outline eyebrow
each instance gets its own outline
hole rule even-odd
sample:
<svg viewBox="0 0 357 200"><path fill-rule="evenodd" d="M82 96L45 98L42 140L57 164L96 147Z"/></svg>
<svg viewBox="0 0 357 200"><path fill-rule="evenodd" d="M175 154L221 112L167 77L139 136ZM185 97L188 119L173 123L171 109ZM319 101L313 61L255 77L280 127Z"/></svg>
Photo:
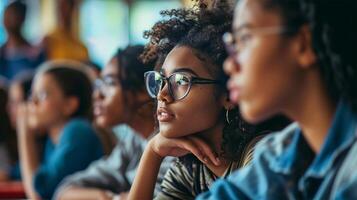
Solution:
<svg viewBox="0 0 357 200"><path fill-rule="evenodd" d="M182 68L178 68L173 70L172 73L183 72L187 72L196 76L198 76L196 72L189 68L184 68L184 67ZM160 73L165 74L165 70L163 68L162 70L161 68Z"/></svg>

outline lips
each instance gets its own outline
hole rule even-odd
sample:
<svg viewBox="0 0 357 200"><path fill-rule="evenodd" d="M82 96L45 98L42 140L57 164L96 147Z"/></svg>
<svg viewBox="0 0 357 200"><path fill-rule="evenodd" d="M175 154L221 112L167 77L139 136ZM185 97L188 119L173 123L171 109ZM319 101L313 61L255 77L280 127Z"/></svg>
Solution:
<svg viewBox="0 0 357 200"><path fill-rule="evenodd" d="M229 90L230 100L233 102L237 103L239 101L241 94L241 87L238 85L237 84L234 80L235 79L230 79L227 85L227 86Z"/></svg>
<svg viewBox="0 0 357 200"><path fill-rule="evenodd" d="M94 104L94 109L93 110L94 116L98 117L99 116L103 115L105 111L103 107L102 106L98 104Z"/></svg>
<svg viewBox="0 0 357 200"><path fill-rule="evenodd" d="M157 118L159 121L160 122L168 122L172 121L175 117L175 115L168 109L164 107L159 107L157 111Z"/></svg>

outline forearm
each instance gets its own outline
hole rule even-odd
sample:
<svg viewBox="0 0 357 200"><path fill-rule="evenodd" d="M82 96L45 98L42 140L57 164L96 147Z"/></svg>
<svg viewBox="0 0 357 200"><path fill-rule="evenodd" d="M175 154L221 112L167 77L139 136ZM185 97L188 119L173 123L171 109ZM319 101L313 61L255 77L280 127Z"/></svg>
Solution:
<svg viewBox="0 0 357 200"><path fill-rule="evenodd" d="M153 151L149 144L145 150L140 162L138 169L138 171L135 177L134 182L130 190L130 192L128 198L134 200L139 199L144 200L153 198L153 194L155 186L161 163L163 159L162 157L161 157Z"/></svg>
<svg viewBox="0 0 357 200"><path fill-rule="evenodd" d="M30 133L20 133L18 139L19 154L21 165L21 172L24 185L26 193L30 199L39 199L37 194L33 186L33 176L39 165L38 152L36 147L36 143L35 138L30 135Z"/></svg>
<svg viewBox="0 0 357 200"><path fill-rule="evenodd" d="M57 195L57 200L87 200L108 199L112 199L113 195L111 192L99 189L93 188L87 188L73 187L69 187L69 188L62 190L60 194Z"/></svg>

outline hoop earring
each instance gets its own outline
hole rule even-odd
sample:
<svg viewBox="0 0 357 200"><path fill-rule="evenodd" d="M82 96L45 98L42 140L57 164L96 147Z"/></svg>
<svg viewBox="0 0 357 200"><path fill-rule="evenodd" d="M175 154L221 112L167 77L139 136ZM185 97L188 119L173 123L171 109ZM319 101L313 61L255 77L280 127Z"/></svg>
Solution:
<svg viewBox="0 0 357 200"><path fill-rule="evenodd" d="M226 116L225 114L226 118L226 121L228 125L230 125L232 121L232 120L229 119L229 111L231 110L227 109L226 112Z"/></svg>

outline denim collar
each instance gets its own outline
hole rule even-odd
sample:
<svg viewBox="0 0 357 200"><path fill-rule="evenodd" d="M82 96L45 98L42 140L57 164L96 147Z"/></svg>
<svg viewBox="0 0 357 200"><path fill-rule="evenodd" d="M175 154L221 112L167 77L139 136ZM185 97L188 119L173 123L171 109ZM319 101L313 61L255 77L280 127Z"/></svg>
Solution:
<svg viewBox="0 0 357 200"><path fill-rule="evenodd" d="M356 116L345 102L341 100L338 105L336 111L331 128L329 130L326 138L321 149L320 153L315 156L304 137L303 137L301 129L298 127L293 131L288 139L290 144L278 155L276 164L272 166L275 171L286 174L290 174L300 170L305 171L306 167L307 170L304 176L323 177L331 169L334 162L339 155L346 149L351 146L356 139Z"/></svg>
<svg viewBox="0 0 357 200"><path fill-rule="evenodd" d="M299 171L299 168L306 166L305 162L311 162L312 158L314 154L312 150L306 142L306 141L303 136L299 127L296 128L296 129L291 132L290 133L289 137L285 138L285 142L289 143L287 147L282 151L280 155L278 155L276 164L272 166L275 172L286 174L286 175L291 174L297 171Z"/></svg>
<svg viewBox="0 0 357 200"><path fill-rule="evenodd" d="M328 132L326 140L324 142L320 152L315 159L307 171L305 176L318 177L316 178L325 176L332 167L334 163L337 158L343 151L351 146L355 142L356 138L356 115L352 111L348 104L342 101L340 101L337 108L333 123L331 127Z"/></svg>

